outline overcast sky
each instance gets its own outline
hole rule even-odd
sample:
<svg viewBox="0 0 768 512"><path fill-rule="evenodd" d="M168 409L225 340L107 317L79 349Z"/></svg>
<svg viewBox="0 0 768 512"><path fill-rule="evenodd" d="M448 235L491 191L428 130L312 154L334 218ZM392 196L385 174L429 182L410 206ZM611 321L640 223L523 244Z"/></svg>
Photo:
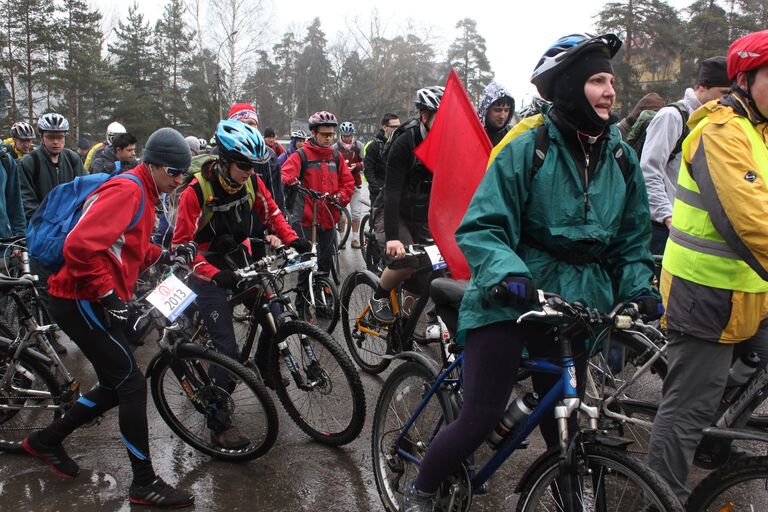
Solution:
<svg viewBox="0 0 768 512"><path fill-rule="evenodd" d="M443 52L458 34L455 25L458 20L468 17L476 20L479 33L486 39L487 54L497 80L507 87L519 102L534 89L529 83L530 75L537 61L546 48L562 35L592 31L595 15L606 2L602 0L537 0L521 2L491 0L487 1L454 2L446 0L386 0L382 2L324 0L275 0L271 22L274 37L265 45L268 49L287 30L297 31L303 36L303 29L318 15L330 42L339 31L346 32L355 19L369 20L373 4L382 19L388 21L387 36L391 37L404 32L409 19L432 27L431 33L436 47ZM108 17L119 16L123 19L127 14L129 2L106 0L91 0L91 4L100 9ZM141 11L152 24L162 15L164 0L137 0ZM668 2L678 8L689 5L693 0L672 0Z"/></svg>

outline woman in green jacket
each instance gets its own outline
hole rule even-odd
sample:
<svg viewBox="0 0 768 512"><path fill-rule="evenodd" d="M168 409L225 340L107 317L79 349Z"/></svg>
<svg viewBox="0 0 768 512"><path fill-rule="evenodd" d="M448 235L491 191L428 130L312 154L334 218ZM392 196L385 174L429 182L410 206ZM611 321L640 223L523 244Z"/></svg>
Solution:
<svg viewBox="0 0 768 512"><path fill-rule="evenodd" d="M546 325L514 322L533 303L537 288L560 294L569 302L577 301L606 312L615 302L636 299L651 316L659 315L660 300L652 288L653 262L649 247L651 230L648 203L642 175L635 153L621 140L612 109L615 99L612 59L622 43L614 34L595 37L574 34L560 39L542 56L531 79L541 96L553 102L536 126L516 136L513 129L493 152L489 167L455 236L470 266L472 277L462 303L459 317L460 339L464 339L464 401L460 417L441 432L430 445L414 484L405 490L403 512L431 511L435 493L442 481L475 451L500 421L513 388L524 346L533 356L554 357L552 338ZM583 339L573 347L581 393L584 379L586 343ZM559 443L554 416L542 422L541 430L548 447ZM533 388L541 397L560 377L534 373ZM501 283L507 295L503 301L492 298L491 289ZM543 149L544 158L534 159L535 151Z"/></svg>

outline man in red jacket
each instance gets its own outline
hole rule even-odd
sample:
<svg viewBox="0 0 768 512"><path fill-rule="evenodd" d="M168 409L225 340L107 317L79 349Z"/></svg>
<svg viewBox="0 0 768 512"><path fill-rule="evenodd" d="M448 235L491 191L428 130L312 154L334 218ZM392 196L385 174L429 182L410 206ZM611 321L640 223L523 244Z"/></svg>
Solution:
<svg viewBox="0 0 768 512"><path fill-rule="evenodd" d="M34 432L22 442L25 451L47 463L56 474L64 478L75 478L79 473L79 466L66 453L61 444L66 437L79 427L91 421L118 405L120 435L127 447L133 473L128 500L137 504L181 507L193 505L194 499L191 494L172 487L156 476L150 459L146 410L146 379L138 366L126 337L129 309L126 303L131 298L136 280L141 271L159 261L168 263L179 256L191 264L196 252L194 244L177 247L175 256L150 242L155 220L155 205L160 194L173 192L182 182L191 160L189 149L182 135L170 128L162 128L150 135L145 147L142 164L127 172L140 178L140 188L133 180L112 179L103 184L86 201L81 218L66 238L64 246L64 266L49 279L50 311L56 322L91 362L98 377L97 385L82 396L64 415L42 431ZM144 206L140 217L133 227L128 227L141 209L142 201Z"/></svg>
<svg viewBox="0 0 768 512"><path fill-rule="evenodd" d="M282 169L282 180L285 185L294 185L300 182L303 187L322 193L327 193L343 206L348 204L354 191L354 179L344 159L332 147L338 122L336 116L330 112L323 111L313 114L309 119L309 126L312 136L304 146L292 154L284 163ZM333 237L336 235L334 227L340 218L340 211L327 200L321 199L317 208L317 235L318 267L320 271L329 272L332 264ZM313 199L308 196L304 200L303 215L294 227L305 238L311 238L313 219ZM302 151L305 157L305 164L302 166Z"/></svg>
<svg viewBox="0 0 768 512"><path fill-rule="evenodd" d="M253 230L253 211L271 233L265 237L273 248L286 243L301 252L311 251L311 244L306 240L298 238L281 213L263 181L255 173L254 166L269 159L270 155L264 140L256 129L239 121L227 120L220 122L215 133L218 155L205 162L200 172L181 195L178 215L173 240L174 244L183 244L194 240L202 250L197 256L194 277L189 284L197 295L196 303L206 330L216 348L224 354L234 359L239 359L233 322L233 311L228 299L227 290L235 287L237 279L230 262L241 268L251 263L252 249L246 245ZM212 442L220 447L237 450L246 446L251 442L227 416L208 420ZM267 385L272 385L273 375L267 374L268 338L262 337L259 341L255 361ZM221 375L213 369L209 372L218 385L227 390L232 384L226 375ZM271 333L269 326L263 326L262 334ZM257 188L251 188L255 181Z"/></svg>

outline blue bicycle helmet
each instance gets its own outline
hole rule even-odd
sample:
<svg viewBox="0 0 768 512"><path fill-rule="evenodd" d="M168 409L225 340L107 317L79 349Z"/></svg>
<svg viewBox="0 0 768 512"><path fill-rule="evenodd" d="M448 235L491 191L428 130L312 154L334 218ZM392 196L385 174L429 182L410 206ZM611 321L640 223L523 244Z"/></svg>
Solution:
<svg viewBox="0 0 768 512"><path fill-rule="evenodd" d="M543 99L551 100L553 92L555 80L574 58L588 49L597 48L602 48L610 58L614 57L622 45L622 41L615 34L608 34L596 36L588 34L572 34L560 38L546 51L539 61L534 70L531 81L537 88Z"/></svg>
<svg viewBox="0 0 768 512"><path fill-rule="evenodd" d="M240 121L232 120L221 120L218 125L214 136L220 156L227 160L242 161L256 164L268 162L270 156L263 138L261 134L254 128Z"/></svg>

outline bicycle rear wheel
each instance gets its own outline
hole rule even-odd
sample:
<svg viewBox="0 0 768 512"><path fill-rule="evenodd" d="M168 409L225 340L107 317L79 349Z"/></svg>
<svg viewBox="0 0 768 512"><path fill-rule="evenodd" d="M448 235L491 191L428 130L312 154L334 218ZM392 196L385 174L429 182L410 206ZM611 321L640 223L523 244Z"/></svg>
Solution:
<svg viewBox="0 0 768 512"><path fill-rule="evenodd" d="M383 386L374 412L372 432L372 457L374 477L385 511L398 512L404 490L415 478L418 472L418 466L401 454L400 450L421 461L430 444L441 428L454 419L454 413L446 390L439 390L431 399L403 438L399 439L401 433L435 380L433 373L422 365L409 361L397 367L389 376Z"/></svg>
<svg viewBox="0 0 768 512"><path fill-rule="evenodd" d="M273 364L277 371L272 380L279 399L293 421L308 435L321 443L334 446L344 445L356 439L363 427L366 413L364 390L358 373L344 350L325 332L303 321L290 321L280 326L273 340ZM291 363L285 360L290 355Z"/></svg>
<svg viewBox="0 0 768 512"><path fill-rule="evenodd" d="M746 458L725 466L710 474L694 489L687 503L688 510L698 512L745 511L768 510L768 456Z"/></svg>
<svg viewBox="0 0 768 512"><path fill-rule="evenodd" d="M371 215L367 212L362 218L360 222L359 229L357 235L360 246L361 252L365 259L365 252L368 241L368 239L366 236L366 232L373 231L373 226L368 224L371 222Z"/></svg>
<svg viewBox="0 0 768 512"><path fill-rule="evenodd" d="M48 365L24 353L19 360L12 360L5 346L0 354L0 379L8 372L13 372L8 386L0 390L0 450L8 452L22 453L21 443L26 436L35 431L45 428L63 412L60 407L62 390L56 378Z"/></svg>
<svg viewBox="0 0 768 512"><path fill-rule="evenodd" d="M564 471L559 451L548 452L535 462L533 471L522 489L516 510L520 512L561 510L570 510L568 503L572 504L574 510L617 512L655 510L670 512L680 512L684 510L667 483L647 466L622 450L596 444L583 444L583 453L573 455L577 458L577 474L571 475Z"/></svg>
<svg viewBox="0 0 768 512"><path fill-rule="evenodd" d="M370 374L379 374L391 365L391 360L382 357L390 352L386 329L380 324L374 320L370 312L369 302L378 284L377 279L369 273L363 272L355 272L347 277L342 288L341 307L342 326L347 347L353 359L362 370Z"/></svg>
<svg viewBox="0 0 768 512"><path fill-rule="evenodd" d="M305 296L302 302L301 316L302 320L317 326L332 335L338 321L340 307L337 288L335 284L327 277L315 274L312 279L314 295L314 305L311 303L309 293L305 291Z"/></svg>
<svg viewBox="0 0 768 512"><path fill-rule="evenodd" d="M231 461L250 460L264 455L274 444L278 430L278 418L275 406L263 384L254 373L232 359L214 351L198 345L185 343L178 346L173 359L159 353L150 365L150 386L153 399L160 415L173 432L193 448L219 459ZM212 432L230 427L237 427L248 443L236 448L219 446L213 441ZM184 375L180 378L175 374L173 366Z"/></svg>

